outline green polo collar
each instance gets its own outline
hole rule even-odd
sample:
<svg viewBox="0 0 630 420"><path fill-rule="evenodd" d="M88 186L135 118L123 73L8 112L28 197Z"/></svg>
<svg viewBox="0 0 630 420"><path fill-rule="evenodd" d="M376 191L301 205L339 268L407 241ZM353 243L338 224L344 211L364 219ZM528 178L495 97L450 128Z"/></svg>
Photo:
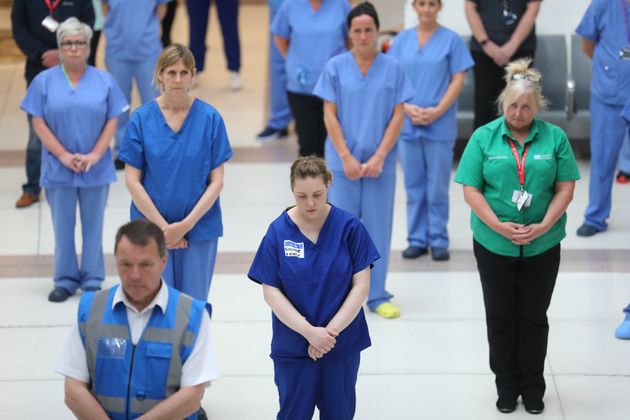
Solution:
<svg viewBox="0 0 630 420"><path fill-rule="evenodd" d="M537 137L539 130L539 121L534 117L530 130L529 136L525 139L524 144L531 142ZM513 140L518 144L518 143L513 137L509 131L509 129L505 120L505 116L501 117L501 121L499 129L501 138L505 139L509 138Z"/></svg>

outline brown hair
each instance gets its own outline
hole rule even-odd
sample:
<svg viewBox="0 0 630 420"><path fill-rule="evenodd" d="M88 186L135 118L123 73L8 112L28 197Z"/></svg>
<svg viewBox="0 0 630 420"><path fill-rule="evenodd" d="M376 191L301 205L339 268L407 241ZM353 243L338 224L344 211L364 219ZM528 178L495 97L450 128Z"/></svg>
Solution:
<svg viewBox="0 0 630 420"><path fill-rule="evenodd" d="M321 176L324 184L328 186L332 181L332 174L327 168L325 161L321 158L312 154L311 156L307 156L301 157L294 161L291 167L290 176L291 189L292 191L296 179L302 179L310 177L316 178Z"/></svg>
<svg viewBox="0 0 630 420"><path fill-rule="evenodd" d="M181 60L185 67L194 74L196 66L194 57L191 51L184 45L177 43L173 43L164 49L160 55L155 66L153 78L153 85L161 87L158 77L164 69L176 63Z"/></svg>
<svg viewBox="0 0 630 420"><path fill-rule="evenodd" d="M166 254L166 248L165 237L161 229L153 223L145 219L137 219L120 227L116 234L114 253L116 256L118 245L123 237L127 238L132 244L145 247L149 245L151 239L154 239L156 243L160 257L164 257Z"/></svg>

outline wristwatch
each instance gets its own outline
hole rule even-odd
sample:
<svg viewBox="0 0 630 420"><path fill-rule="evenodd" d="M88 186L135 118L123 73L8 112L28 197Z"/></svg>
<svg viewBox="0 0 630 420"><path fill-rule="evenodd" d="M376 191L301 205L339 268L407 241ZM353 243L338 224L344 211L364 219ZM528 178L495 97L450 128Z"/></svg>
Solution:
<svg viewBox="0 0 630 420"><path fill-rule="evenodd" d="M489 39L487 38L484 39L480 41L479 42L479 43L482 47L486 45L488 43Z"/></svg>

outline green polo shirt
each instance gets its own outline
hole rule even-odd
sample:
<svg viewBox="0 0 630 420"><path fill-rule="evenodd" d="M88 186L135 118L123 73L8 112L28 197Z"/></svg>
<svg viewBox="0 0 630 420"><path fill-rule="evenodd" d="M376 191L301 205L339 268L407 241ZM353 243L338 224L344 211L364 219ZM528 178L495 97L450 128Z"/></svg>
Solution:
<svg viewBox="0 0 630 420"><path fill-rule="evenodd" d="M519 179L516 162L508 138L512 138L503 116L475 130L465 149L455 176L455 182L479 189L499 219L527 225L541 222L555 193L555 183L578 180L580 175L570 144L564 131L557 126L537 119L533 121L531 131L524 144L530 144L525 164L525 190L532 195L531 205L519 211L512 201L513 192L520 189ZM471 227L474 239L490 251L504 256L519 256L521 248L490 228L471 211ZM558 244L565 236L566 212L547 232L534 240L528 245L522 246L524 256L531 256L539 254ZM515 141L520 160L525 148Z"/></svg>

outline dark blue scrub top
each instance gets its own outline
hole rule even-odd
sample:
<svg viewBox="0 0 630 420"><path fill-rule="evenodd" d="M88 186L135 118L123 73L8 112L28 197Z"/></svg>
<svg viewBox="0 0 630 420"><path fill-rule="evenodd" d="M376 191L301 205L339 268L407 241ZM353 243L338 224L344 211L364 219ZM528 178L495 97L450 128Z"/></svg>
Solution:
<svg viewBox="0 0 630 420"><path fill-rule="evenodd" d="M285 210L269 227L260 245L248 274L251 280L280 289L312 326L325 327L338 311L351 289L353 275L371 266L380 256L363 224L351 214L332 205L330 212L322 228L316 244L304 236ZM273 314L272 325L273 331L271 358L307 358L308 341L299 334L285 325ZM354 321L340 333L335 346L327 355L361 351L371 345L363 308Z"/></svg>

